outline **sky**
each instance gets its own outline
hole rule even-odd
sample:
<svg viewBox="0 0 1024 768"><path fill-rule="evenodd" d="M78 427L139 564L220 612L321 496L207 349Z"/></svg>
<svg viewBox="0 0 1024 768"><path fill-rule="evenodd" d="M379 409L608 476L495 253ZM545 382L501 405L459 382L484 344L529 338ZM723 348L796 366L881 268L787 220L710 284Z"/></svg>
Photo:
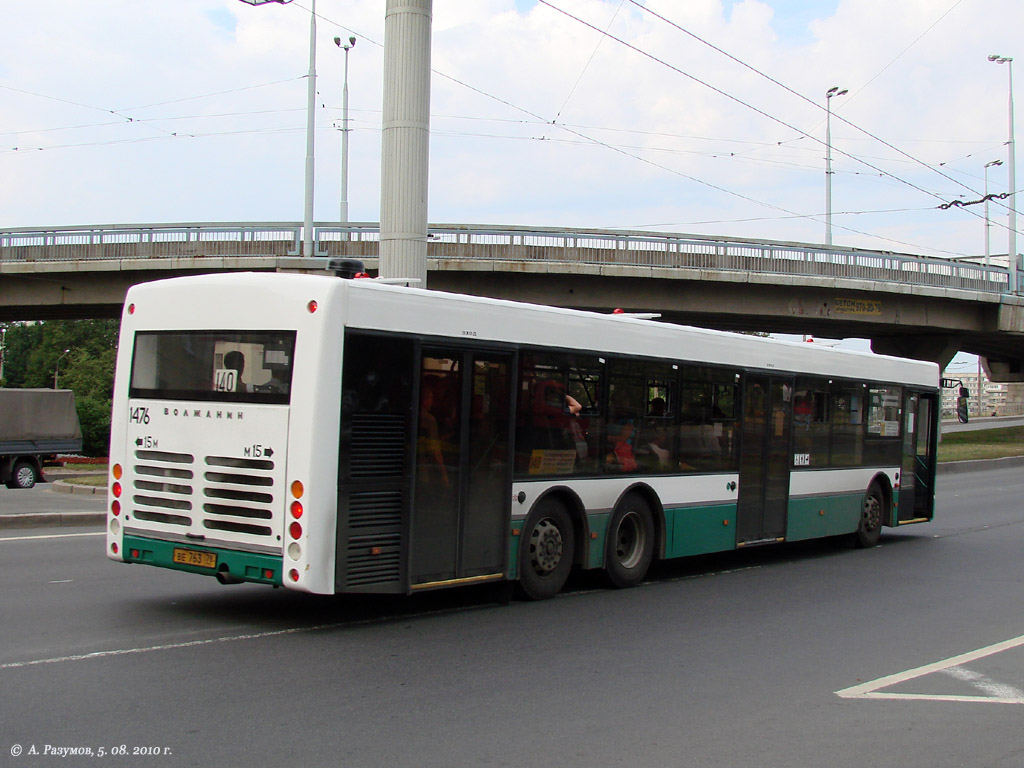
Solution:
<svg viewBox="0 0 1024 768"><path fill-rule="evenodd" d="M843 245L945 257L984 253L983 205L938 207L982 198L988 161L988 192L1007 191L1008 67L987 61L989 53L1013 57L1024 17L1019 0L436 0L433 19L429 220L433 223L505 224L630 229L824 243L826 91L834 85L849 92L831 100L833 242ZM35 0L7 4L0 42L0 227L235 221L298 221L302 218L310 0L254 7L237 0ZM339 217L343 57L332 38L358 38L350 57L350 220L379 221L384 0L318 0L315 219L330 222ZM999 199L991 207L992 254L1007 253L1007 208Z"/></svg>

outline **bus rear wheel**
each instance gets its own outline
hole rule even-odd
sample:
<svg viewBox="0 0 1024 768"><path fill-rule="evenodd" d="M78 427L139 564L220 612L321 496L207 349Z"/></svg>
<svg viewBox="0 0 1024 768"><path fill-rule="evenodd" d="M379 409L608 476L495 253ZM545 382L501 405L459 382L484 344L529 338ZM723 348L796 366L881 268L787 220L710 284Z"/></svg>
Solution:
<svg viewBox="0 0 1024 768"><path fill-rule="evenodd" d="M567 580L574 558L575 547L572 521L564 506L555 499L542 501L530 514L522 530L519 559L519 585L522 592L530 599L539 600L551 598L561 590Z"/></svg>
<svg viewBox="0 0 1024 768"><path fill-rule="evenodd" d="M853 536L853 543L856 548L870 548L876 546L879 542L883 523L885 508L885 496L877 483L872 483L865 493L861 518L857 530Z"/></svg>
<svg viewBox="0 0 1024 768"><path fill-rule="evenodd" d="M631 494L625 497L615 510L609 523L606 545L605 559L607 576L614 586L624 588L636 586L642 581L653 559L655 538L652 512L648 504L639 495Z"/></svg>
<svg viewBox="0 0 1024 768"><path fill-rule="evenodd" d="M18 461L13 467L10 478L6 484L8 488L15 489L30 489L37 483L37 475L36 470L31 461Z"/></svg>

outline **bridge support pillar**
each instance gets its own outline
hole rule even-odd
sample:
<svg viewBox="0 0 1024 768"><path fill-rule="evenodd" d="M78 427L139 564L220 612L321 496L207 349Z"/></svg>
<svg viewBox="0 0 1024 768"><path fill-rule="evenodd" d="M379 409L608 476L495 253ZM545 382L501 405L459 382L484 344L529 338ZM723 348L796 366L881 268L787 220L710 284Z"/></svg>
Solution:
<svg viewBox="0 0 1024 768"><path fill-rule="evenodd" d="M428 185L431 31L432 0L387 0L385 14L385 47L382 130L382 163L380 233L380 276L391 278L407 277L420 279L419 287L425 287L427 272L427 207Z"/></svg>
<svg viewBox="0 0 1024 768"><path fill-rule="evenodd" d="M896 337L888 336L871 339L871 348L874 353L934 362L938 365L943 372L960 348L961 340L958 336L936 335L907 335Z"/></svg>

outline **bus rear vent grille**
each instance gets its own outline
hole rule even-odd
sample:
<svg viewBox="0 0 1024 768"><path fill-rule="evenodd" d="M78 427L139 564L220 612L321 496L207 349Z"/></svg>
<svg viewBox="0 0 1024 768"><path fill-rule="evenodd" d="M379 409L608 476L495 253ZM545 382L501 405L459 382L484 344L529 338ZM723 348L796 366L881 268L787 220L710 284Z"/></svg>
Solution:
<svg viewBox="0 0 1024 768"><path fill-rule="evenodd" d="M272 527L257 522L273 519L274 479L271 473L275 466L272 460L260 458L213 456L206 456L204 460L207 468L203 475L204 482L203 495L210 500L202 504L204 528L213 531L222 531L261 537L272 536Z"/></svg>
<svg viewBox="0 0 1024 768"><path fill-rule="evenodd" d="M398 533L387 535L377 534L351 537L348 544L346 581L349 587L391 583L397 583L401 576L401 537Z"/></svg>
<svg viewBox="0 0 1024 768"><path fill-rule="evenodd" d="M355 479L376 478L402 475L405 465L407 439L406 420L404 416L383 414L353 414L352 419L352 447L350 453L351 476Z"/></svg>
<svg viewBox="0 0 1024 768"><path fill-rule="evenodd" d="M137 519L162 524L187 527L191 525L192 503L190 499L193 492L194 473L192 468L194 456L189 454L137 449L135 453L136 463L133 468L135 476L133 497L134 515Z"/></svg>
<svg viewBox="0 0 1024 768"><path fill-rule="evenodd" d="M352 491L348 501L349 529L352 533L348 541L346 582L350 587L399 582L401 576L402 534L402 513L404 506L404 493L399 490Z"/></svg>
<svg viewBox="0 0 1024 768"><path fill-rule="evenodd" d="M383 490L379 491L357 491L352 493L349 502L349 527L353 530L363 530L371 528L389 528L393 532L400 532L403 501L403 493L399 490Z"/></svg>

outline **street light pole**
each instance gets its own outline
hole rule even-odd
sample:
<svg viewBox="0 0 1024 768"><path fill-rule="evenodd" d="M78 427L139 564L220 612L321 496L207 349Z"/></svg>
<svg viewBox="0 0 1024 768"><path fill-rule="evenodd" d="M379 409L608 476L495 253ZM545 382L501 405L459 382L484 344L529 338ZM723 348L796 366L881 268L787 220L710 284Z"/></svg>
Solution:
<svg viewBox="0 0 1024 768"><path fill-rule="evenodd" d="M315 255L314 247L313 226L314 162L315 109L316 87L316 72L315 68L316 52L316 0L311 0L309 64L307 95L307 118L306 141L304 212L304 233L303 256L310 257Z"/></svg>
<svg viewBox="0 0 1024 768"><path fill-rule="evenodd" d="M988 168L995 166L999 166L1003 164L1001 160L989 161L984 166L984 208L985 230L985 255L984 264L986 272L986 279L988 279L988 271L990 264L990 227L989 208L988 185Z"/></svg>
<svg viewBox="0 0 1024 768"><path fill-rule="evenodd" d="M1008 270L1010 281L1010 293L1015 295L1018 291L1017 264L1015 194L1015 153L1012 72L1012 58L998 55L990 55L987 60L1000 64L1008 64L1008 78L1009 94L1008 101L1009 123L1008 150L1008 171L1009 213L1008 225L1009 233L1008 256Z"/></svg>
<svg viewBox="0 0 1024 768"><path fill-rule="evenodd" d="M831 113L830 102L833 97L845 95L849 93L847 89L840 90L837 85L826 91L826 174L826 221L825 244L832 245L831 200L831 178L832 174L831 163L831 145L830 122Z"/></svg>
<svg viewBox="0 0 1024 768"><path fill-rule="evenodd" d="M309 66L307 88L307 115L304 204L304 218L303 231L304 235L302 256L314 256L313 227L314 154L316 75L315 65L316 55L316 0L311 0L309 59ZM275 2L285 5L293 0L242 0L240 1L255 6Z"/></svg>
<svg viewBox="0 0 1024 768"><path fill-rule="evenodd" d="M70 351L70 349L65 349L61 355L58 358L55 365L54 382L54 390L58 389L59 375L59 366L60 362Z"/></svg>
<svg viewBox="0 0 1024 768"><path fill-rule="evenodd" d="M348 38L348 44L343 44L340 37L334 37L335 44L344 51L345 55L343 90L343 100L341 174L340 222L343 227L349 223L348 206L349 127L349 100L348 77L349 51L356 45L356 38L353 36ZM349 240L348 233L342 232L342 240Z"/></svg>

